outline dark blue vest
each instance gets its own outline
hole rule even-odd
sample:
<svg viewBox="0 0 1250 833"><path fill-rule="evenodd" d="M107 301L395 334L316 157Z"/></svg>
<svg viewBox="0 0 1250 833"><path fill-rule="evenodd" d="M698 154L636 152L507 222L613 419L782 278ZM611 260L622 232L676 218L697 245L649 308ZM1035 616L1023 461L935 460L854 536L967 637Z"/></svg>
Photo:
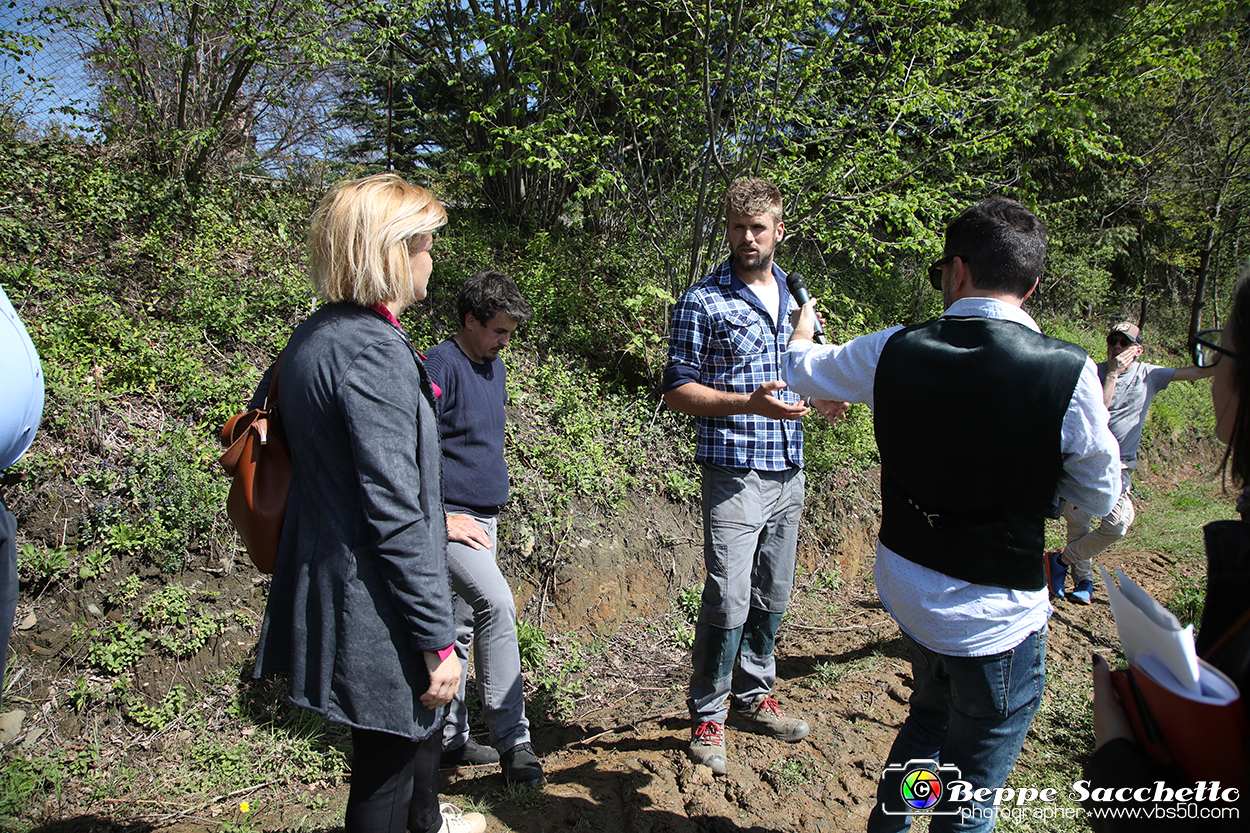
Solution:
<svg viewBox="0 0 1250 833"><path fill-rule="evenodd" d="M965 581L1020 590L1043 589L1044 520L1053 514L1056 484L1062 472L1061 425L1087 356L1078 346L1039 334L1020 324L1002 319L945 317L895 333L883 348L874 382L874 425L882 462L882 544L908 560Z"/></svg>

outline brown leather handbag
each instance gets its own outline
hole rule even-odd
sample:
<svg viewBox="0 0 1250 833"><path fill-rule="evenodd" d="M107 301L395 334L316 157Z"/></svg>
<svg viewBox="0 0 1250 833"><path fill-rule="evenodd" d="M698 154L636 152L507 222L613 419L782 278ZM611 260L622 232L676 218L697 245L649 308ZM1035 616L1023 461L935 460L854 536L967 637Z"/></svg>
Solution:
<svg viewBox="0 0 1250 833"><path fill-rule="evenodd" d="M220 438L225 451L218 461L232 480L227 500L227 514L238 532L255 566L263 573L273 573L291 482L291 467L287 442L277 410L278 379L282 355L275 362L268 393L261 407L233 417L223 427Z"/></svg>

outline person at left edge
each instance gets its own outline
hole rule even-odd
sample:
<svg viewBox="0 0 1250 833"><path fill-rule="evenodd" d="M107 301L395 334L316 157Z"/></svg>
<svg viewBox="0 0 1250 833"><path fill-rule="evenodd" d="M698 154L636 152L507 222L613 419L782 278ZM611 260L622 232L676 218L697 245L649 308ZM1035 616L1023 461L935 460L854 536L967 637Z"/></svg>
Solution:
<svg viewBox="0 0 1250 833"><path fill-rule="evenodd" d="M783 713L771 692L776 679L774 643L793 585L798 527L804 501L803 438L800 420L810 409L781 380L781 362L791 330L788 312L795 306L782 270L773 263L775 249L785 234L780 190L765 180L751 178L734 181L725 194L726 233L731 257L684 294L675 308L663 386L667 407L697 416L697 459L701 468L706 578L692 652L692 673L687 703L693 724L689 755L719 775L728 773L724 728L731 701L740 726L791 743L808 735L808 724Z"/></svg>
<svg viewBox="0 0 1250 833"><path fill-rule="evenodd" d="M44 401L44 379L40 359L28 334L4 290L0 286L0 469L8 469L26 453L34 439L42 413ZM16 519L4 501L4 492L0 489L0 695L2 691L9 638L15 615L19 588L16 567ZM17 481L6 475L2 484L6 488Z"/></svg>
<svg viewBox="0 0 1250 833"><path fill-rule="evenodd" d="M437 781L444 708L454 695L460 680L446 558L446 527L440 478L441 456L433 390L421 360L397 320L404 308L426 296L434 231L446 223L446 211L429 192L389 173L335 184L314 211L309 238L310 279L325 304L296 328L283 354L277 408L284 426L291 456L291 489L258 647L254 676L288 672L291 702L351 728L353 755L345 821L346 833L483 833L485 817L438 804ZM251 403L258 408L269 389L267 373Z"/></svg>

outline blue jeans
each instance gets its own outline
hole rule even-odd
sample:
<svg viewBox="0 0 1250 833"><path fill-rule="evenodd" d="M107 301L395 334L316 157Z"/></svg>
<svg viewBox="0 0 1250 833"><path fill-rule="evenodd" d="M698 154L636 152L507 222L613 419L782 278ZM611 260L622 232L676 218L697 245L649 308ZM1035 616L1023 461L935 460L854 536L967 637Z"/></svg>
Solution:
<svg viewBox="0 0 1250 833"><path fill-rule="evenodd" d="M694 722L724 721L728 712L727 697L732 693L736 706L743 707L771 691L776 678L774 639L787 606L794 581L797 533L803 505L805 478L800 468L775 473L702 465L702 499L706 579L692 653L693 670L687 703Z"/></svg>
<svg viewBox="0 0 1250 833"><path fill-rule="evenodd" d="M953 657L930 651L903 632L902 637L911 654L914 681L909 714L891 748L887 765L902 765L913 759L933 759L959 768L962 779L977 789L1002 787L1015 764L1032 720L1040 705L1045 679L1046 628L1041 628L1010 651L987 657ZM910 828L911 816L884 814L883 801L890 808L898 807L899 778L884 778L878 786L877 801L868 823L869 833L892 833ZM934 815L929 829L934 833L941 831L990 831L995 825L991 804L978 804L981 810L968 816Z"/></svg>
<svg viewBox="0 0 1250 833"><path fill-rule="evenodd" d="M479 550L455 541L448 541L447 564L453 590L457 631L455 651L462 664L462 675L459 690L449 705L443 731L443 748L450 750L463 746L469 737L469 722L465 702L469 649L473 645L476 676L483 703L483 718L490 731L491 744L502 752L531 740L525 708L515 606L511 589L496 564L497 516L482 516L458 510L452 514L468 514L486 531L492 542L492 548Z"/></svg>

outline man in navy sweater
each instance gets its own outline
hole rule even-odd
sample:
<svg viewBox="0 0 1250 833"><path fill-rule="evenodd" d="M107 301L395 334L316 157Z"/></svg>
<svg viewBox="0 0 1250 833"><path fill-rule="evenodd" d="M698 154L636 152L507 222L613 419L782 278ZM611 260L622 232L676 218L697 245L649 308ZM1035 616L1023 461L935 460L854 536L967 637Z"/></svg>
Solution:
<svg viewBox="0 0 1250 833"><path fill-rule="evenodd" d="M540 787L546 779L532 747L525 709L513 594L496 563L498 515L508 497L509 481L504 454L505 403L507 398L504 363L498 357L519 325L532 317L532 312L513 281L499 272L485 271L465 281L456 305L462 327L455 335L427 351L426 369L436 387L443 455L444 499L449 537L447 563L454 593L457 636L455 647L463 669L459 692L449 705L444 732L442 763L445 768L499 762L507 782ZM482 746L470 739L465 697L469 644L472 639L484 715L495 750Z"/></svg>

